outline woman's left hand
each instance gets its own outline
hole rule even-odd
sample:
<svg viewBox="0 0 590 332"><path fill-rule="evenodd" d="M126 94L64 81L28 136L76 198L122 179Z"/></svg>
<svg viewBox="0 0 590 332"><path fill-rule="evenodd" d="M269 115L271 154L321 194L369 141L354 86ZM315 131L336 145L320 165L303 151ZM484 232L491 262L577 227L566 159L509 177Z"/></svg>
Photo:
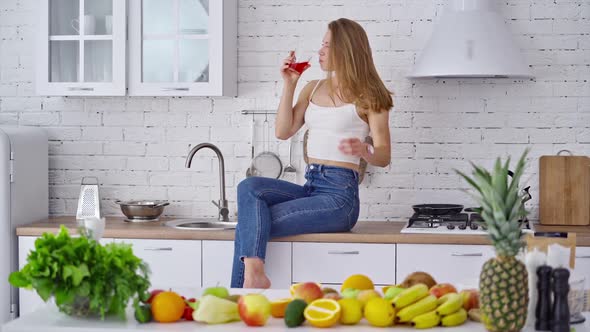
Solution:
<svg viewBox="0 0 590 332"><path fill-rule="evenodd" d="M348 138L340 141L338 148L343 154L361 157L365 157L368 153L366 143L361 142L358 138Z"/></svg>

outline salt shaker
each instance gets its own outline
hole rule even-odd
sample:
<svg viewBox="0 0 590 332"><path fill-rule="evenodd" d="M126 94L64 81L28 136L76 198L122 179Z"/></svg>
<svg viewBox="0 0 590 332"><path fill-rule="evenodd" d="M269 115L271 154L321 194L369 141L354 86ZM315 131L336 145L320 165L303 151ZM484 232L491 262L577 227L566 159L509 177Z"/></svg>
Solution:
<svg viewBox="0 0 590 332"><path fill-rule="evenodd" d="M568 302L569 284L569 270L565 268L556 268L553 272L553 298L554 296L553 311L552 332L570 332L570 315Z"/></svg>
<svg viewBox="0 0 590 332"><path fill-rule="evenodd" d="M552 314L551 295L551 279L552 267L545 265L541 265L537 270L538 284L537 282L538 295L538 299L535 313L536 317L535 330L540 331L551 331Z"/></svg>

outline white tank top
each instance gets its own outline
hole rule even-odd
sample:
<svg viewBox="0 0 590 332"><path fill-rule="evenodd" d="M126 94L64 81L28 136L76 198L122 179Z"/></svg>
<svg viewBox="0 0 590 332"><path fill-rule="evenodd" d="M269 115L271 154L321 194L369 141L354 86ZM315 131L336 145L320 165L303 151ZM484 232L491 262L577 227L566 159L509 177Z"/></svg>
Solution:
<svg viewBox="0 0 590 332"><path fill-rule="evenodd" d="M325 107L314 104L311 100L315 92L321 81L320 79L310 94L309 105L305 113L305 123L308 127L307 152L308 157L318 159L359 164L361 158L344 154L338 149L341 140L347 138L357 138L363 143L369 132L369 125L359 117L354 104L346 104L336 107Z"/></svg>

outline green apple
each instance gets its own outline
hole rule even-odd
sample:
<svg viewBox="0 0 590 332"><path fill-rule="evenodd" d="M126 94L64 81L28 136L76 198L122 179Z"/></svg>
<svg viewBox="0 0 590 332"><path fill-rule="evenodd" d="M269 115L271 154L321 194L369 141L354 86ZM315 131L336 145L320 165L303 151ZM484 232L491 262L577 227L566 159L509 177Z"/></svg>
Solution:
<svg viewBox="0 0 590 332"><path fill-rule="evenodd" d="M354 298L356 299L360 291L360 290L352 288L345 288L341 293L341 297L344 298Z"/></svg>
<svg viewBox="0 0 590 332"><path fill-rule="evenodd" d="M215 296L219 298L225 299L229 296L229 292L228 289L222 286L218 286L214 287L209 287L203 290L202 296L207 295L211 295Z"/></svg>
<svg viewBox="0 0 590 332"><path fill-rule="evenodd" d="M391 300L400 293L405 290L405 288L397 287L389 287L386 292L384 296L385 299L390 300Z"/></svg>

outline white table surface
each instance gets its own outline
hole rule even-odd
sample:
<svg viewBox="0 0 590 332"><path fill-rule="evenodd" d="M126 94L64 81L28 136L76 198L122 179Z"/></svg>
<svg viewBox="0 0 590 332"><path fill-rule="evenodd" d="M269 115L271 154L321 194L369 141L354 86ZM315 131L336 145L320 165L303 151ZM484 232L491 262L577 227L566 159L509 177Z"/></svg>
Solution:
<svg viewBox="0 0 590 332"><path fill-rule="evenodd" d="M101 332L148 331L169 331L174 332L197 331L240 331L248 329L255 329L274 332L279 331L294 331L286 326L283 320L271 317L264 327L249 327L240 321L228 324L210 325L189 321L183 321L165 324L152 322L145 324L138 324L133 315L133 309L129 308L126 321L119 320L115 317L110 317L104 320L94 319L76 318L60 313L53 304L47 304L46 306L17 319L2 325L2 332L72 332L76 331ZM435 332L471 332L486 331L482 324L469 321L460 326L451 328L439 327L427 330ZM383 330L379 328L371 327L364 318L359 324L351 326L335 325L332 329L365 332ZM263 292L270 300L289 297L289 290L264 290ZM577 332L590 332L590 313L584 313L587 319L585 323L573 325ZM198 298L200 294L200 290L193 289L175 290L185 296L194 296ZM320 331L320 329L314 328L306 322L295 331ZM230 289L231 294L243 294L263 291L259 290ZM395 326L395 331L418 331L408 326ZM535 328L526 328L522 331L532 332Z"/></svg>

